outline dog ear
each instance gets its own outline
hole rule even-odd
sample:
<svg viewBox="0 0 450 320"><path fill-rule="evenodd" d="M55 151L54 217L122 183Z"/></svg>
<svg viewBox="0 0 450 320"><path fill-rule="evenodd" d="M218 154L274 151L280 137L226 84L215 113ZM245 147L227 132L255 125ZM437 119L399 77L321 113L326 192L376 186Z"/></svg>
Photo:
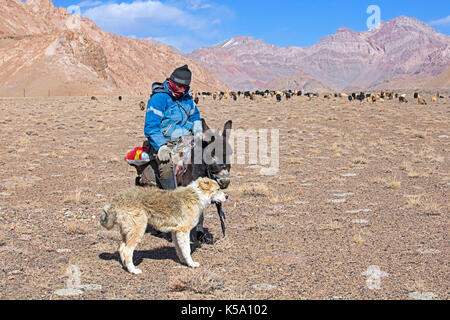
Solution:
<svg viewBox="0 0 450 320"><path fill-rule="evenodd" d="M200 188L200 189L205 190L209 190L211 187L211 180L207 178L201 178L198 180L198 184Z"/></svg>

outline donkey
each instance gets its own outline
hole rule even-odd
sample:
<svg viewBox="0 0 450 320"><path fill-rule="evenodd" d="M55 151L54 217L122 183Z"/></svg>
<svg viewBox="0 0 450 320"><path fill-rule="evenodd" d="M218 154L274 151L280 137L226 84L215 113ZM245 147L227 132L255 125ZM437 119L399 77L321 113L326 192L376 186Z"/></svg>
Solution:
<svg viewBox="0 0 450 320"><path fill-rule="evenodd" d="M178 185L185 186L200 177L207 177L218 182L221 189L226 189L229 185L231 181L230 173L231 169L231 147L229 143L230 131L232 128L232 121L230 120L225 123L222 134L215 130L211 130L202 117L202 124L204 135L201 148L195 148L191 154L190 162L183 173L177 177L177 181ZM211 245L214 241L212 234L205 232L203 225L204 216L202 211L197 228L196 233L192 235L194 241L197 240ZM222 203L215 203L220 220L224 237L226 228L224 223L225 215L222 209ZM195 163L196 152L202 152L201 163Z"/></svg>
<svg viewBox="0 0 450 320"><path fill-rule="evenodd" d="M202 118L202 125L204 134L201 142L194 146L190 154L190 160L181 173L176 176L178 186L186 186L193 181L200 177L207 177L216 181L222 189L226 189L229 185L231 181L230 173L231 167L231 147L229 143L230 131L232 128L232 121L230 120L225 123L222 134L217 130L210 129L205 120ZM152 160L150 163L140 167L136 167L138 174L136 181L136 185L145 187L148 186L161 187L155 174L155 164ZM191 237L194 242L200 241L209 244L213 244L214 240L213 235L205 231L203 224L204 216L202 212L196 228L191 234ZM220 218L223 235L225 236L226 227L224 222L225 214L222 209L222 203L216 203L216 207ZM196 163L196 159L201 159L198 163Z"/></svg>

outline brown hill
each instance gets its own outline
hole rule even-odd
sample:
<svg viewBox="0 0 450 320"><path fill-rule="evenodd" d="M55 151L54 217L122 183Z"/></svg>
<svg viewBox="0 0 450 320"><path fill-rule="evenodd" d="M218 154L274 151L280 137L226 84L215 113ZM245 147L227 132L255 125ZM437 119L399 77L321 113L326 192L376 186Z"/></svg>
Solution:
<svg viewBox="0 0 450 320"><path fill-rule="evenodd" d="M151 84L156 81L163 81L179 65L188 64L193 73L192 89L197 90L228 90L226 86L213 75L197 63L175 52L166 45L153 45L147 41L119 36L100 30L91 20L70 15L64 8L56 8L50 0L27 0L26 4L18 0L4 0L5 4L0 7L0 96L11 96L75 95L108 94L148 94L151 89Z"/></svg>

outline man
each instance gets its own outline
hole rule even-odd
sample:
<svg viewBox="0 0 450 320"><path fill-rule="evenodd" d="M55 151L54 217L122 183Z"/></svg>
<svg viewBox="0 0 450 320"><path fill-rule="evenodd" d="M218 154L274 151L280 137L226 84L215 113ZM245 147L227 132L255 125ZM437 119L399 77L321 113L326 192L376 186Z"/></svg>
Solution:
<svg viewBox="0 0 450 320"><path fill-rule="evenodd" d="M180 136L192 135L196 136L201 135L203 130L199 111L193 100L189 92L192 74L187 65L185 65L174 70L170 77L163 83L154 83L152 87L152 95L148 102L145 122L144 133L148 140L150 147L150 152L156 160L156 166L147 169L154 170L154 175L163 189L176 189L176 178L174 174L173 162L171 158L171 149Z"/></svg>

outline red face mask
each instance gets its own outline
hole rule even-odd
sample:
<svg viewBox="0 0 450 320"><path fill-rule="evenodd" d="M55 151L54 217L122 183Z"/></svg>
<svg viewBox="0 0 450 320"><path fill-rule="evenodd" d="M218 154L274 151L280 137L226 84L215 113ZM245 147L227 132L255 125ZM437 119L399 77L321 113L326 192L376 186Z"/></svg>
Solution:
<svg viewBox="0 0 450 320"><path fill-rule="evenodd" d="M169 79L168 84L168 86L172 93L178 98L182 97L189 89L189 86L180 85L176 83Z"/></svg>

